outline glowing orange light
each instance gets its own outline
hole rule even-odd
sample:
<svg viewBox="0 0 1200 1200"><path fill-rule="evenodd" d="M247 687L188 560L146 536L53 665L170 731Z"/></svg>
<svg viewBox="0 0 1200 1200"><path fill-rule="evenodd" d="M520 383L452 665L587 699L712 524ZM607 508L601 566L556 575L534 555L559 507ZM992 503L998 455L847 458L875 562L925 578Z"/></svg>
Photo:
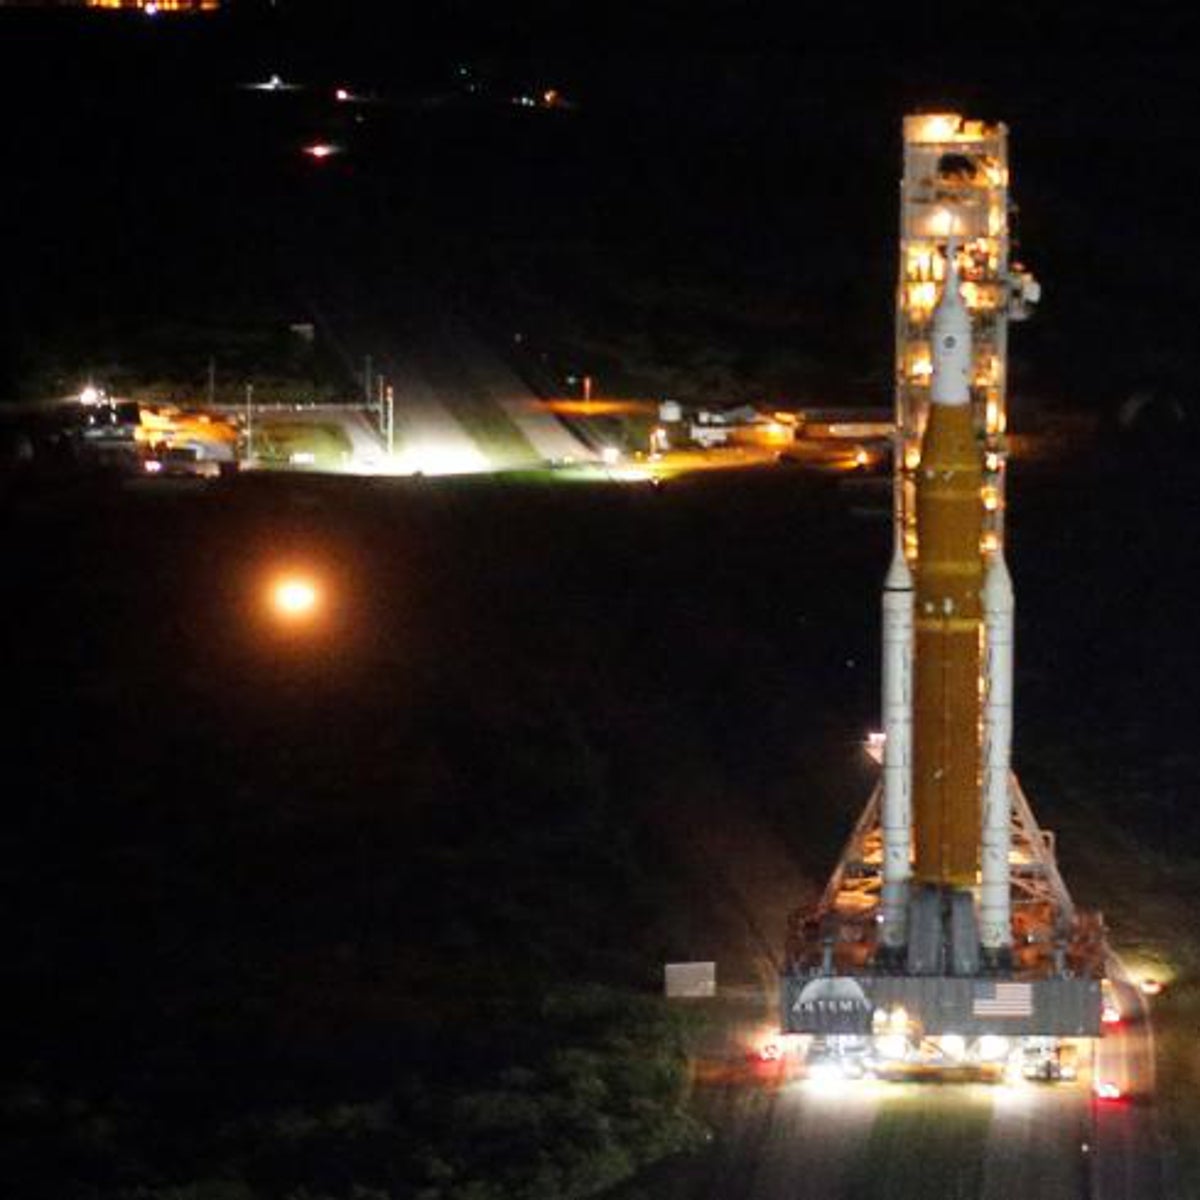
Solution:
<svg viewBox="0 0 1200 1200"><path fill-rule="evenodd" d="M321 162L337 153L337 147L327 143L316 143L303 148L303 152L310 157Z"/></svg>
<svg viewBox="0 0 1200 1200"><path fill-rule="evenodd" d="M214 12L220 7L220 0L84 0L85 6L94 9L121 10L139 10L148 15L155 15L159 12Z"/></svg>
<svg viewBox="0 0 1200 1200"><path fill-rule="evenodd" d="M320 597L318 589L311 580L300 577L286 577L276 581L271 594L272 604L277 614L291 620L308 618L314 614L319 606Z"/></svg>
<svg viewBox="0 0 1200 1200"><path fill-rule="evenodd" d="M910 367L910 373L914 379L929 379L932 375L932 361L928 352L923 350L917 352L913 357Z"/></svg>
<svg viewBox="0 0 1200 1200"><path fill-rule="evenodd" d="M938 290L934 281L922 281L909 284L907 288L907 297L910 310L918 313L925 310L932 310L938 298Z"/></svg>
<svg viewBox="0 0 1200 1200"><path fill-rule="evenodd" d="M579 416L635 415L656 411L655 402L640 400L614 400L592 399L585 400L567 399L553 399L534 403L535 407L562 415Z"/></svg>

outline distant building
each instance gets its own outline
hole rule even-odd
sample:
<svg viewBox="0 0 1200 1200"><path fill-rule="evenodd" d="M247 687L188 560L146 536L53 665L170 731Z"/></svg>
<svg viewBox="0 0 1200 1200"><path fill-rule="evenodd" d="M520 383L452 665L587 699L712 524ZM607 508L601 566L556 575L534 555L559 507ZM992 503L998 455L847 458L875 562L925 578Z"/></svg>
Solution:
<svg viewBox="0 0 1200 1200"><path fill-rule="evenodd" d="M206 12L219 10L221 0L83 0L83 6L96 9L141 10L149 13L188 12Z"/></svg>
<svg viewBox="0 0 1200 1200"><path fill-rule="evenodd" d="M0 0L0 7L53 8L79 8L134 11L141 11L149 15L161 13L193 13L218 11L222 5L222 0Z"/></svg>

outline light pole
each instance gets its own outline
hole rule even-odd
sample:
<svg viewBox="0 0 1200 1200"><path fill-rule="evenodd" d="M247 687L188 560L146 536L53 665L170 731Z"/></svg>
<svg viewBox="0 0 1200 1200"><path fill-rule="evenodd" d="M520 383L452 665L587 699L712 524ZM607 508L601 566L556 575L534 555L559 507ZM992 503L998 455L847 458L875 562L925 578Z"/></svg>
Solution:
<svg viewBox="0 0 1200 1200"><path fill-rule="evenodd" d="M246 457L249 461L253 456L253 383L247 383L245 389L246 418Z"/></svg>
<svg viewBox="0 0 1200 1200"><path fill-rule="evenodd" d="M1096 1195L1096 1185L1099 1166L1097 1157L1098 1143L1097 1098L1099 1037L1091 1039L1091 1055L1088 1106L1082 1152L1085 1196L1092 1197Z"/></svg>

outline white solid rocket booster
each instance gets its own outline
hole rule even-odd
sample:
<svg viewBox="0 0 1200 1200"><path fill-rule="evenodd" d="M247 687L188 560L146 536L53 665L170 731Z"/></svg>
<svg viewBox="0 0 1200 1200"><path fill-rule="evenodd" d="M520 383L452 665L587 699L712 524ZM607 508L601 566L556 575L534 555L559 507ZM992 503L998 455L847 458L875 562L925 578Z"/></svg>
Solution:
<svg viewBox="0 0 1200 1200"><path fill-rule="evenodd" d="M1015 603L1011 579L1000 547L988 565L982 597L985 623L986 687L984 714L984 756L981 856L980 941L985 950L996 952L1011 944L1010 877L1011 812L1010 779L1013 708L1013 666Z"/></svg>
<svg viewBox="0 0 1200 1200"><path fill-rule="evenodd" d="M903 551L902 534L898 528L892 562L885 579L883 596L882 687L884 744L882 809L881 822L883 835L882 940L885 947L901 948L907 940L907 912L909 880L911 873L911 814L912 664L914 629L914 597L912 576Z"/></svg>

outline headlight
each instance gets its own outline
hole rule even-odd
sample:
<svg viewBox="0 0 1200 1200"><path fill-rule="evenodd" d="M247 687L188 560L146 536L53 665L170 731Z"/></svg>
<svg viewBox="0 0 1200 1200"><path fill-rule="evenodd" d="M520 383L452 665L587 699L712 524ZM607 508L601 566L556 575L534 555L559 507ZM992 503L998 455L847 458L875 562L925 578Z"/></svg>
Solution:
<svg viewBox="0 0 1200 1200"><path fill-rule="evenodd" d="M809 1065L807 1077L815 1082L836 1082L845 1079L845 1073L840 1063L832 1060L823 1060Z"/></svg>
<svg viewBox="0 0 1200 1200"><path fill-rule="evenodd" d="M993 1062L1002 1060L1008 1056L1010 1049L1009 1038L998 1035L988 1034L980 1037L978 1044L978 1054L981 1061Z"/></svg>
<svg viewBox="0 0 1200 1200"><path fill-rule="evenodd" d="M945 1034L938 1041L943 1054L947 1057L956 1060L961 1060L965 1052L965 1040L961 1035Z"/></svg>

